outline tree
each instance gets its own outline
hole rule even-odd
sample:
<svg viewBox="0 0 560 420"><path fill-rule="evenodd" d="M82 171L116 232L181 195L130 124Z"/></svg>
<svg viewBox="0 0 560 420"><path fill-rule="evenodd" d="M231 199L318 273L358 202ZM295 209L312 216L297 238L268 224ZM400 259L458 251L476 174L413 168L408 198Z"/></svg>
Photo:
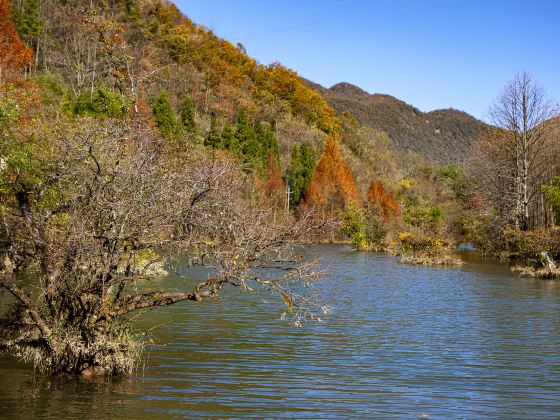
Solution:
<svg viewBox="0 0 560 420"><path fill-rule="evenodd" d="M20 37L28 46L37 47L37 42L42 30L42 23L39 8L39 0L23 0L20 7L15 7L13 11L13 18L18 33Z"/></svg>
<svg viewBox="0 0 560 420"><path fill-rule="evenodd" d="M234 130L234 137L237 148L235 151L241 156L244 157L246 162L256 159L260 156L260 144L259 144L254 130L249 120L245 111L242 108L237 115Z"/></svg>
<svg viewBox="0 0 560 420"><path fill-rule="evenodd" d="M376 183L372 180L368 189L367 200L368 206L371 210L375 210L384 220L386 222L399 215L400 215L400 207L396 200L394 195L385 191L385 190L380 180Z"/></svg>
<svg viewBox="0 0 560 420"><path fill-rule="evenodd" d="M131 126L132 126L138 130L144 130L156 128L156 125L151 107L147 99L147 95L143 86L139 86L132 94L132 105L129 110L129 118Z"/></svg>
<svg viewBox="0 0 560 420"><path fill-rule="evenodd" d="M352 240L352 245L359 250L364 250L368 248L370 244L370 239L368 233L368 220L367 210L363 208L358 208L352 205L345 211L340 211L340 227L342 232Z"/></svg>
<svg viewBox="0 0 560 420"><path fill-rule="evenodd" d="M87 371L106 373L130 372L138 361L142 345L134 332L127 316L139 310L217 297L225 286L276 294L285 302L295 324L313 311L309 300L288 286L302 280L304 285L318 277L311 265L305 264L293 252L295 243L315 228L306 217L301 223L273 225L268 211L256 208L250 200L243 174L232 161L214 156L207 156L204 150L186 150L154 136L152 130L136 131L120 120L83 118L60 123L55 127L45 121L13 133L9 140L0 142L0 150L5 162L0 178L1 213L10 244L6 256L23 268L29 263L39 271L31 277L36 280L29 289L19 279L0 274L0 288L13 295L13 304L0 320L0 349L17 353L42 371L80 373ZM148 290L154 267L174 260L179 255L187 256L193 264L209 267L210 276L197 282L193 288L182 291ZM258 270L268 268L280 277L261 280ZM142 281L142 291L136 286Z"/></svg>
<svg viewBox="0 0 560 420"><path fill-rule="evenodd" d="M323 153L312 176L309 187L305 194L306 203L330 211L337 209L343 209L351 204L359 207L361 203L361 199L357 190L352 172L342 159L339 152L337 140L333 137L329 136L326 141Z"/></svg>
<svg viewBox="0 0 560 420"><path fill-rule="evenodd" d="M550 204L554 210L555 213L558 220L560 220L560 176L556 176L549 185L542 185L542 191L544 194L546 199Z"/></svg>
<svg viewBox="0 0 560 420"><path fill-rule="evenodd" d="M501 164L505 165L509 185L504 185L503 191L513 195L514 205L513 209L514 213L513 218L515 227L525 231L531 226L530 213L531 207L540 193L542 183L551 178L551 162L556 169L559 165L556 158L551 159L555 152L550 141L547 121L554 116L554 110L543 89L534 83L529 74L524 72L515 77L500 94L490 109L491 121L500 129L489 134L490 140L500 143L496 151L497 157L487 154L487 158L491 160L499 159ZM485 153L483 149L478 153Z"/></svg>
<svg viewBox="0 0 560 420"><path fill-rule="evenodd" d="M118 117L127 115L129 112L129 108L128 103L124 102L120 94L107 90L104 86L100 85L92 95L87 94L83 94L78 97L76 101L69 101L67 107L74 115L87 115L95 117Z"/></svg>
<svg viewBox="0 0 560 420"><path fill-rule="evenodd" d="M276 162L277 167L280 161L280 155L279 146L277 141L275 131L276 133L276 123L273 121L269 126L265 128L263 135L262 141L263 147L266 152L268 158L271 153Z"/></svg>
<svg viewBox="0 0 560 420"><path fill-rule="evenodd" d="M167 98L167 94L165 90L161 90L157 97L155 99L152 105L152 111L156 125L160 130L163 135L168 136L175 134L177 132L177 128L175 116Z"/></svg>
<svg viewBox="0 0 560 420"><path fill-rule="evenodd" d="M183 127L187 133L192 133L196 132L195 110L194 105L191 99L187 96L184 101L181 107L180 114L180 120Z"/></svg>
<svg viewBox="0 0 560 420"><path fill-rule="evenodd" d="M16 77L20 74L21 70L31 62L33 55L32 51L23 44L18 35L12 19L11 4L11 0L0 0L0 78L11 78Z"/></svg>
<svg viewBox="0 0 560 420"><path fill-rule="evenodd" d="M393 194L386 192L380 180L377 182L371 181L369 186L366 204L364 208L359 208L352 204L345 210L339 212L341 231L351 239L354 246L358 249L383 250L386 246L387 226L390 221L400 214L400 207Z"/></svg>
<svg viewBox="0 0 560 420"><path fill-rule="evenodd" d="M228 121L227 120L222 130L220 143L220 147L229 150L236 150L237 148L235 137L235 134Z"/></svg>
<svg viewBox="0 0 560 420"><path fill-rule="evenodd" d="M261 191L263 199L263 204L273 207L279 208L283 207L285 200L285 184L281 176L281 172L273 153L269 153L267 168L265 173L264 180L259 182L259 190Z"/></svg>
<svg viewBox="0 0 560 420"><path fill-rule="evenodd" d="M221 141L220 134L217 127L217 119L215 114L211 114L210 128L204 140L204 145L209 146L213 148L217 148L221 146Z"/></svg>
<svg viewBox="0 0 560 420"><path fill-rule="evenodd" d="M312 146L308 142L304 142L299 145L292 146L291 153L291 159L290 164L286 172L286 181L290 188L291 195L290 200L294 205L298 205L303 198L305 192L309 186L310 181L316 165L316 160L315 153Z"/></svg>

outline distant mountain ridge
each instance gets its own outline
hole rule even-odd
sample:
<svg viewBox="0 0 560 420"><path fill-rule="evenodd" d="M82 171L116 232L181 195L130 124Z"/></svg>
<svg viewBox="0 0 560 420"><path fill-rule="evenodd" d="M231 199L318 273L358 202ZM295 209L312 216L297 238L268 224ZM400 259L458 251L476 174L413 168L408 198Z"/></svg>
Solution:
<svg viewBox="0 0 560 420"><path fill-rule="evenodd" d="M457 163L461 164L468 155L473 142L488 125L465 112L453 109L447 109L437 110L425 113L401 100L387 94L371 94L357 86L344 82L339 83L327 88L312 82L306 81L309 87L320 93L339 114L345 111L349 112L363 125L387 132L392 139L396 149L403 151L410 150L417 153L429 162L438 164Z"/></svg>

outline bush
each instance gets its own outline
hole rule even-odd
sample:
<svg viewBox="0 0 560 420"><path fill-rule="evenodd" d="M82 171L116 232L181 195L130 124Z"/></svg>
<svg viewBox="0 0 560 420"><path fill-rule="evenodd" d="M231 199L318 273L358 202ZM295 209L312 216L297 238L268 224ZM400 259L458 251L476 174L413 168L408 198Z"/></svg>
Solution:
<svg viewBox="0 0 560 420"><path fill-rule="evenodd" d="M95 92L91 96L83 92L74 102L67 97L63 105L63 108L76 116L107 117L119 118L125 116L129 111L129 105L128 101L123 101L122 96L118 93L109 91L104 86L99 86Z"/></svg>
<svg viewBox="0 0 560 420"><path fill-rule="evenodd" d="M396 253L401 255L401 262L424 265L462 265L463 261L459 257L450 254L450 250L447 242L440 238L422 235L423 234L408 232L403 232L399 234L399 240L393 244Z"/></svg>
<svg viewBox="0 0 560 420"><path fill-rule="evenodd" d="M464 174L463 169L459 166L455 164L449 164L441 167L439 171L439 177L442 179L447 181L452 184L458 184L462 179Z"/></svg>
<svg viewBox="0 0 560 420"><path fill-rule="evenodd" d="M547 200L551 205L555 212L558 218L560 218L560 177L555 177L552 181L551 185L544 185L541 187L542 191L545 196Z"/></svg>
<svg viewBox="0 0 560 420"><path fill-rule="evenodd" d="M504 233L504 257L517 260L529 260L537 258L538 254L543 251L548 253L554 260L560 260L560 227L546 228L529 231L524 231L513 229L506 230Z"/></svg>
<svg viewBox="0 0 560 420"><path fill-rule="evenodd" d="M367 233L367 226L365 210L351 205L348 210L339 212L341 220L341 225L340 225L342 232L352 240L352 244L358 249L367 249L369 245L369 239Z"/></svg>
<svg viewBox="0 0 560 420"><path fill-rule="evenodd" d="M361 208L351 205L348 209L339 213L341 219L341 223L340 227L342 232L352 240L352 244L359 250L379 250L384 249L387 232L380 216L375 210L365 208Z"/></svg>
<svg viewBox="0 0 560 420"><path fill-rule="evenodd" d="M410 232L401 232L399 235L399 239L397 243L401 254L408 253L422 253L428 255L438 255L449 251L448 244L442 239Z"/></svg>

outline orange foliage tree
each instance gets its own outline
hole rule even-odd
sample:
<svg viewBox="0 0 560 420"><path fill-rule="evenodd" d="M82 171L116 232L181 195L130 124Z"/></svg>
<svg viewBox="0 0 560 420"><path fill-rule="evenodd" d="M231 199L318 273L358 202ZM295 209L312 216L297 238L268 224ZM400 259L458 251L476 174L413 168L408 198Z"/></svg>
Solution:
<svg viewBox="0 0 560 420"><path fill-rule="evenodd" d="M361 200L351 171L341 157L337 141L333 136L329 136L326 141L323 153L312 176L309 187L305 194L305 204L317 207L321 207L329 211L345 208L351 205L359 207L361 203Z"/></svg>
<svg viewBox="0 0 560 420"><path fill-rule="evenodd" d="M33 55L32 50L26 47L19 37L12 19L12 15L11 0L0 0L0 77L5 78L11 78L15 77L21 72L23 68L31 62Z"/></svg>
<svg viewBox="0 0 560 420"><path fill-rule="evenodd" d="M268 166L264 181L258 183L258 188L262 195L263 201L264 204L272 207L280 207L285 203L284 194L286 186L282 178L280 169L272 153L269 153L268 158Z"/></svg>
<svg viewBox="0 0 560 420"><path fill-rule="evenodd" d="M391 221L391 219L400 215L400 207L393 194L386 191L380 181L376 182L372 180L369 187L367 198L368 207L377 211L383 218L385 222Z"/></svg>
<svg viewBox="0 0 560 420"><path fill-rule="evenodd" d="M143 86L139 86L137 89L136 96L129 112L129 125L138 129L155 129L156 125L151 108L147 100L147 94Z"/></svg>

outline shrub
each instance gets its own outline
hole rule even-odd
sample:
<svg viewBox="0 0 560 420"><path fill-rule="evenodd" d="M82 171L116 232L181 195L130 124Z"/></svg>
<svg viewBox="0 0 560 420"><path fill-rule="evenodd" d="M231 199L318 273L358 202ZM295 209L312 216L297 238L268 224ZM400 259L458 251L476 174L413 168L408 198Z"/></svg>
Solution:
<svg viewBox="0 0 560 420"><path fill-rule="evenodd" d="M367 249L370 242L367 233L367 228L366 211L362 208L358 208L352 204L346 211L340 211L339 214L341 219L341 223L340 225L342 232L352 240L352 244L358 249Z"/></svg>
<svg viewBox="0 0 560 420"><path fill-rule="evenodd" d="M503 248L505 253L505 257L509 259L528 260L536 258L540 252L547 252L551 257L556 260L560 259L560 227L556 227L545 229L545 228L529 231L523 231L516 229L509 229L504 232L504 244Z"/></svg>
<svg viewBox="0 0 560 420"><path fill-rule="evenodd" d="M128 101L123 100L122 96L118 93L109 91L104 86L99 86L95 92L91 95L83 93L74 100L72 100L67 96L63 103L63 109L75 116L108 117L118 118L126 115L129 111L129 105Z"/></svg>

